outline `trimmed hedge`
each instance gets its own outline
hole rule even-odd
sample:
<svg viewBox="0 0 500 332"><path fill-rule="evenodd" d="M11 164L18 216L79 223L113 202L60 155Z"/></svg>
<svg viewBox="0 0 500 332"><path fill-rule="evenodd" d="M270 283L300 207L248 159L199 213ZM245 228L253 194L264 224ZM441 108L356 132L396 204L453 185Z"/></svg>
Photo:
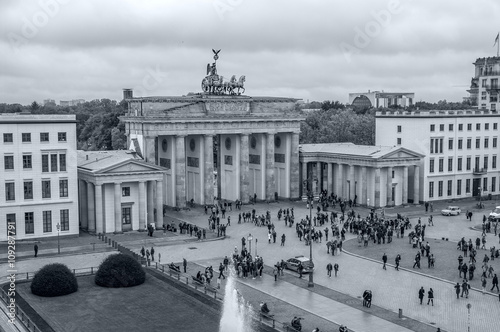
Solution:
<svg viewBox="0 0 500 332"><path fill-rule="evenodd" d="M31 292L36 295L46 297L53 297L71 294L78 290L78 283L75 276L66 265L58 263L52 263L44 266L36 273L31 284Z"/></svg>
<svg viewBox="0 0 500 332"><path fill-rule="evenodd" d="M108 256L100 265L95 277L95 283L100 286L113 288L126 287L131 287L139 285L145 282L146 274L139 262L138 262L130 256L119 253Z"/></svg>

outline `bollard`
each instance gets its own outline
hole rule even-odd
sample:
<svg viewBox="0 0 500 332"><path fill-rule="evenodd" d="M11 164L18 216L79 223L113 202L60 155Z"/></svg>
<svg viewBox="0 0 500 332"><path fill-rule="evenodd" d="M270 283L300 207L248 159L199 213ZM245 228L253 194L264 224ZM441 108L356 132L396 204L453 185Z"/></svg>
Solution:
<svg viewBox="0 0 500 332"><path fill-rule="evenodd" d="M402 318L403 316L403 310L401 309L399 309L399 318Z"/></svg>

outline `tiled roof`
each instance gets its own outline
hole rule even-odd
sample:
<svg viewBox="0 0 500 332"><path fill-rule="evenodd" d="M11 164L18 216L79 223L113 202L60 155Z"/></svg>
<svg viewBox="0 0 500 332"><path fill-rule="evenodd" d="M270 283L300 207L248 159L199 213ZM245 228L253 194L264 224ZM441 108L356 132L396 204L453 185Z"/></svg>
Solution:
<svg viewBox="0 0 500 332"><path fill-rule="evenodd" d="M94 171L103 169L111 166L116 165L126 160L134 159L143 161L134 151L128 150L100 151L89 151L77 150L77 164L79 168L83 168Z"/></svg>

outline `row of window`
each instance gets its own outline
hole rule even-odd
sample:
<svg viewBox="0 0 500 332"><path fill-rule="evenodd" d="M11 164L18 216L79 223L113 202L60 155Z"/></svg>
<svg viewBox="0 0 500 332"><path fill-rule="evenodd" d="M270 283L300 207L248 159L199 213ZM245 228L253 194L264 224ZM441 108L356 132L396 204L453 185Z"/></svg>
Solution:
<svg viewBox="0 0 500 332"><path fill-rule="evenodd" d="M454 172L453 165L453 157L449 157L447 160L447 168L448 172ZM471 165L472 157L465 157L465 171L471 171ZM463 171L463 157L457 157L457 171ZM435 159L429 159L429 173L435 173ZM481 169L487 170L489 167L489 156L483 156L483 168ZM444 172L444 158L440 158L438 161L438 172ZM491 161L491 169L497 169L497 156L493 154ZM476 155L475 159L475 163L474 170L481 170L480 163L480 157Z"/></svg>
<svg viewBox="0 0 500 332"><path fill-rule="evenodd" d="M430 131L435 133L436 129L436 124L430 124ZM439 124L439 131L443 132L444 130L445 132L445 124ZM467 126L467 131L472 131L473 125L472 123L468 123ZM481 123L476 123L475 127L477 131L481 131ZM484 130L489 130L490 128L490 123L484 123ZM454 124L448 124L448 131L453 131L454 129ZM464 124L460 123L462 124L458 124L458 131L463 131L464 125ZM493 123L493 130L497 130L498 128L498 123ZM397 131L400 133L402 129L400 125L397 126Z"/></svg>
<svg viewBox="0 0 500 332"><path fill-rule="evenodd" d="M6 201L15 201L16 197L15 182L5 182L5 197ZM42 198L48 199L52 197L51 180L41 180L41 192ZM33 181L29 180L23 182L24 199L29 200L34 198L33 185ZM60 179L59 182L59 198L68 198L68 179Z"/></svg>
<svg viewBox="0 0 500 332"><path fill-rule="evenodd" d="M66 154L62 153L52 153L50 154L42 154L42 172L56 172L60 171L62 172L66 171ZM14 159L14 155L4 155L4 170L14 170L15 166ZM23 154L22 159L23 169L32 169L33 159L31 154Z"/></svg>
<svg viewBox="0 0 500 332"><path fill-rule="evenodd" d="M443 189L444 191L444 181L437 181L437 197L444 197ZM463 188L462 185L462 179L458 179L456 182L456 195L461 197ZM435 182L430 180L429 185L429 198L435 198ZM448 180L446 184L447 184L446 188L447 192L446 191L446 196L452 196L453 184L453 180ZM471 191L471 179L465 179L465 193L470 195ZM482 183L482 187L477 189L484 191L488 191L488 177L484 177ZM492 193L496 192L496 177L491 177L491 188L490 192Z"/></svg>
<svg viewBox="0 0 500 332"><path fill-rule="evenodd" d="M430 138L430 154L436 154L443 153L443 146L444 138ZM475 148L479 149L483 148L486 149L490 147L490 138L485 136L483 140L483 144L481 147L481 138L475 138ZM464 138L457 138L457 149L462 150L463 148ZM494 136L491 140L491 148L497 148L498 144L498 138ZM454 139L449 137L448 142L448 150L454 150ZM472 138L466 138L466 149L472 149Z"/></svg>
<svg viewBox="0 0 500 332"><path fill-rule="evenodd" d="M43 233L49 233L53 231L52 218L52 211L48 210L49 211L43 211L41 216L43 224ZM34 212L25 212L24 215L25 230L25 234L34 234L34 230L35 218ZM69 231L69 209L61 209L59 213L60 215L59 222L59 226L61 231ZM18 229L18 227L12 228L12 226L9 229L9 225L15 225L16 223L16 214L6 214L7 230L16 230ZM6 233L9 234L9 232Z"/></svg>
<svg viewBox="0 0 500 332"><path fill-rule="evenodd" d="M32 142L32 134L30 133L22 133L21 136L21 141L24 143L28 143ZM3 142L6 143L13 143L14 141L13 133L4 133L3 136ZM42 132L44 133L40 133L40 142L49 142L50 140L50 133L48 132ZM57 136L59 142L66 142L67 140L67 133L65 132L59 132L58 131Z"/></svg>

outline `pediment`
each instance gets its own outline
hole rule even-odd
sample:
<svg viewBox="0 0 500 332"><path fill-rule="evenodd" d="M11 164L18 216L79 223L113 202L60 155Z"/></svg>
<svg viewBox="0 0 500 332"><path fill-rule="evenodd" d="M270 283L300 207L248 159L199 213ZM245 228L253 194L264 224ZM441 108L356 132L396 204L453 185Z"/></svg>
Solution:
<svg viewBox="0 0 500 332"><path fill-rule="evenodd" d="M104 174L121 173L148 172L148 171L152 172L163 171L162 167L154 165L150 165L144 162L140 162L135 160L128 160L116 165L114 165L100 171L97 173Z"/></svg>
<svg viewBox="0 0 500 332"><path fill-rule="evenodd" d="M390 152L387 154L381 157L380 159L406 159L423 158L424 156L420 154L413 151L406 149L402 148L395 151Z"/></svg>

